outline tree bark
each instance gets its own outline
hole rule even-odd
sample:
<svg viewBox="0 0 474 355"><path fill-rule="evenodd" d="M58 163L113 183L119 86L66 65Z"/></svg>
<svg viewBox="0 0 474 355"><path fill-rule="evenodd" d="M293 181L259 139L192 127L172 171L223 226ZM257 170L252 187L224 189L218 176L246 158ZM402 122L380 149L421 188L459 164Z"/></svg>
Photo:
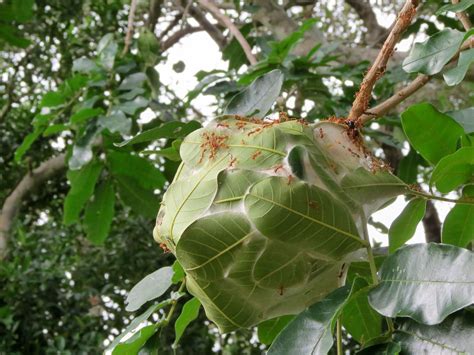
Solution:
<svg viewBox="0 0 474 355"><path fill-rule="evenodd" d="M439 243L441 242L441 223L436 209L432 201L428 200L427 202L425 215L422 220L425 232L425 236L426 242L430 242Z"/></svg>

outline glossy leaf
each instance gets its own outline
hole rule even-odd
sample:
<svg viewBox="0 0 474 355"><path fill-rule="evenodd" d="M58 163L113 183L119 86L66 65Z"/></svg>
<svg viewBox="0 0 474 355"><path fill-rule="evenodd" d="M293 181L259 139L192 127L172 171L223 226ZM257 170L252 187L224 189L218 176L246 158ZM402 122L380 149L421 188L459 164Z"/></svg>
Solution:
<svg viewBox="0 0 474 355"><path fill-rule="evenodd" d="M430 185L435 185L438 190L442 193L447 193L453 190L472 179L474 175L474 147L463 147L452 154L444 157L437 164L431 176Z"/></svg>
<svg viewBox="0 0 474 355"><path fill-rule="evenodd" d="M445 219L443 224L441 238L443 243L449 244L464 248L474 239L474 205L456 204L449 212Z"/></svg>
<svg viewBox="0 0 474 355"><path fill-rule="evenodd" d="M153 218L155 217L159 207L159 199L154 193L154 189L147 189L141 186L139 182L134 178L123 175L116 175L119 191L120 198L129 206L132 208L135 213L142 215L148 218Z"/></svg>
<svg viewBox="0 0 474 355"><path fill-rule="evenodd" d="M145 277L130 290L125 302L127 304L126 309L129 312L138 310L142 305L149 301L157 298L164 294L172 284L173 271L171 267L163 267L150 274Z"/></svg>
<svg viewBox="0 0 474 355"><path fill-rule="evenodd" d="M420 103L412 106L402 113L402 123L404 131L413 147L428 161L434 165L442 158L447 155L454 153L457 147L457 143L459 139L464 133L463 128L449 116L440 112L430 104L424 103Z"/></svg>
<svg viewBox="0 0 474 355"><path fill-rule="evenodd" d="M192 299L185 303L182 310L175 323L175 334L174 347L178 343L181 337L188 326L191 322L195 320L198 316L201 305L198 299L193 297Z"/></svg>
<svg viewBox="0 0 474 355"><path fill-rule="evenodd" d="M442 75L447 85L452 86L457 85L462 82L471 64L474 63L474 47L465 51L461 52L456 67L448 70Z"/></svg>
<svg viewBox="0 0 474 355"><path fill-rule="evenodd" d="M462 311L454 314L449 317L440 324L432 326L423 325L411 320L405 321L399 329L395 332L394 338L401 346L403 354L469 354L474 348L474 316L472 312L466 311Z"/></svg>
<svg viewBox="0 0 474 355"><path fill-rule="evenodd" d="M258 332L258 337L260 342L266 345L270 345L290 321L291 321L296 317L293 315L286 315L275 318L267 320L259 324L257 328Z"/></svg>
<svg viewBox="0 0 474 355"><path fill-rule="evenodd" d="M112 355L123 355L138 354L139 350L143 347L148 339L155 334L159 327L160 326L156 324L152 324L144 327L135 332L132 336L123 342L117 345L112 351Z"/></svg>
<svg viewBox="0 0 474 355"><path fill-rule="evenodd" d="M426 205L426 200L421 198L415 198L409 202L401 213L392 223L389 230L389 252L392 253L394 252L412 238L415 233L417 227L425 215Z"/></svg>
<svg viewBox="0 0 474 355"><path fill-rule="evenodd" d="M471 272L474 268L474 253L468 250L448 245L430 243L409 245L398 250L386 259L379 271L380 277L380 284L369 293L369 301L372 307L383 315L390 317L409 317L420 323L431 325L440 323L450 314L469 305L474 303L474 276Z"/></svg>
<svg viewBox="0 0 474 355"><path fill-rule="evenodd" d="M94 193L93 199L87 206L85 210L84 225L87 234L87 238L95 245L102 245L108 235L114 214L115 200L115 194L112 182L108 180L97 187Z"/></svg>
<svg viewBox="0 0 474 355"><path fill-rule="evenodd" d="M274 70L258 78L246 89L232 98L225 110L225 114L236 114L244 116L249 116L264 117L273 105L280 93L283 82L283 75L281 71L277 70Z"/></svg>
<svg viewBox="0 0 474 355"><path fill-rule="evenodd" d="M456 53L464 39L465 33L450 28L446 28L439 32L438 32L421 43L415 43L410 53L404 60L402 65L404 70L409 73L417 72L429 75L433 75L440 72L444 66Z"/></svg>
<svg viewBox="0 0 474 355"><path fill-rule="evenodd" d="M291 354L296 353L302 355L309 354L314 355L323 354L327 354L333 344L333 337L332 333L337 318L349 296L351 290L349 286L345 286L336 290L330 294L323 300L311 306L306 310L299 314L294 320L290 322L274 341L268 352L268 355Z"/></svg>
<svg viewBox="0 0 474 355"><path fill-rule="evenodd" d="M437 16L446 12L460 12L464 11L468 9L472 6L474 5L474 0L461 0L460 2L451 4L443 5L445 6L440 7L436 13Z"/></svg>
<svg viewBox="0 0 474 355"><path fill-rule="evenodd" d="M69 225L78 221L80 213L87 202L93 193L96 182L102 170L102 165L99 161L94 161L79 170L74 171L70 170L68 171L67 176L71 187L65 199L64 206L64 224Z"/></svg>
<svg viewBox="0 0 474 355"><path fill-rule="evenodd" d="M118 90L131 90L142 86L142 85L147 79L146 75L143 73L139 72L130 75L125 78L120 84L118 88Z"/></svg>

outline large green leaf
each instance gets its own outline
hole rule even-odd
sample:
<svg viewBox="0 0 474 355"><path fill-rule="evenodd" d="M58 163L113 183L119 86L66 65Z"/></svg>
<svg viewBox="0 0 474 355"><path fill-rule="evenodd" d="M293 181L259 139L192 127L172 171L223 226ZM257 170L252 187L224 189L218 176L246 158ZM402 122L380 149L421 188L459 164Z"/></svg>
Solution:
<svg viewBox="0 0 474 355"><path fill-rule="evenodd" d="M125 77L118 88L118 90L131 90L142 86L142 85L147 79L146 75L144 73L138 72Z"/></svg>
<svg viewBox="0 0 474 355"><path fill-rule="evenodd" d="M151 324L140 329L135 332L131 337L117 345L112 351L112 355L125 355L138 354L139 350L143 347L149 338L155 334L158 329L160 325L158 324Z"/></svg>
<svg viewBox="0 0 474 355"><path fill-rule="evenodd" d="M260 342L266 345L270 345L278 335L290 321L291 321L296 317L293 315L287 315L267 320L259 324L257 328L258 332L258 337Z"/></svg>
<svg viewBox="0 0 474 355"><path fill-rule="evenodd" d="M283 73L279 70L274 70L258 78L246 89L232 98L225 110L225 114L235 114L245 116L249 116L264 117L270 109L278 97L280 93L283 82Z"/></svg>
<svg viewBox="0 0 474 355"><path fill-rule="evenodd" d="M78 111L70 117L70 122L74 124L80 124L86 121L103 113L103 110L100 108L84 108Z"/></svg>
<svg viewBox="0 0 474 355"><path fill-rule="evenodd" d="M332 333L337 318L350 295L351 291L350 286L345 286L334 291L321 301L311 306L300 314L292 321L288 324L275 340L269 350L268 355L290 354L309 355L327 354L333 345L333 337Z"/></svg>
<svg viewBox="0 0 474 355"><path fill-rule="evenodd" d="M392 253L407 242L415 233L417 226L424 216L426 208L426 200L421 198L415 198L409 202L401 213L392 223L389 230L389 252Z"/></svg>
<svg viewBox="0 0 474 355"><path fill-rule="evenodd" d="M431 176L430 185L434 184L439 191L443 193L447 193L453 190L472 179L474 175L474 147L463 147L452 154L444 157L437 164Z"/></svg>
<svg viewBox="0 0 474 355"><path fill-rule="evenodd" d="M317 187L301 182L288 183L287 178L277 177L269 177L252 186L245 199L245 206L251 221L261 233L269 238L287 243L295 244L309 248L322 254L330 260L337 260L347 253L362 248L366 244L360 237L349 210L341 203L333 198L329 193Z"/></svg>
<svg viewBox="0 0 474 355"><path fill-rule="evenodd" d="M102 170L102 164L97 161L93 161L79 170L69 170L67 176L71 187L64 201L64 211L63 220L66 226L78 221L80 213L92 194L97 180Z"/></svg>
<svg viewBox="0 0 474 355"><path fill-rule="evenodd" d="M405 321L399 329L395 333L394 340L401 344L403 354L471 354L474 348L474 316L472 311L461 311L452 315L440 324L433 326L428 326L409 320Z"/></svg>
<svg viewBox="0 0 474 355"><path fill-rule="evenodd" d="M440 72L444 66L456 53L463 41L465 33L449 28L445 28L445 29L431 36L425 41L421 43L415 43L410 53L404 60L402 65L404 70L409 73L417 72L429 75L433 75Z"/></svg>
<svg viewBox="0 0 474 355"><path fill-rule="evenodd" d="M456 67L448 70L443 74L444 79L447 85L452 86L459 84L464 78L470 66L474 61L474 48L461 52L461 53Z"/></svg>
<svg viewBox="0 0 474 355"><path fill-rule="evenodd" d="M99 60L102 65L105 69L110 71L113 68L116 54L117 54L118 46L114 39L113 33L109 33L102 37L99 42L97 46L97 52Z"/></svg>
<svg viewBox="0 0 474 355"><path fill-rule="evenodd" d="M410 149L410 152L406 156L402 158L399 164L397 172L397 176L403 181L408 184L413 184L417 182L418 166L422 163L423 159L421 157L414 149Z"/></svg>
<svg viewBox="0 0 474 355"><path fill-rule="evenodd" d="M474 268L474 253L468 250L448 245L428 243L410 245L400 249L386 259L379 271L381 283L369 293L369 301L373 308L383 315L391 317L409 317L421 323L431 325L440 323L450 314L469 305L474 303L474 276L472 272Z"/></svg>
<svg viewBox="0 0 474 355"><path fill-rule="evenodd" d="M470 7L474 5L474 0L462 0L458 3L448 4L441 7L437 10L436 15L438 15L442 14L446 12L461 12L466 10Z"/></svg>
<svg viewBox="0 0 474 355"><path fill-rule="evenodd" d="M148 218L154 218L158 210L160 202L153 189L147 189L141 186L141 185L136 179L123 175L115 175L118 185L120 198L129 206L132 208L135 213L142 215Z"/></svg>
<svg viewBox="0 0 474 355"><path fill-rule="evenodd" d="M471 118L474 117L474 107L468 107L470 108L463 109L461 110L448 112L447 114L451 117L457 122L464 128L466 134L469 134L474 132L474 120Z"/></svg>
<svg viewBox="0 0 474 355"><path fill-rule="evenodd" d="M382 334L382 317L368 304L368 292L370 291L370 287L367 281L361 278L357 278L355 281L360 289L352 293L347 303L344 307L341 316L342 325L353 338L360 343L363 344L369 340L379 336Z"/></svg>
<svg viewBox="0 0 474 355"><path fill-rule="evenodd" d="M111 181L107 180L96 188L93 199L87 206L85 210L84 225L88 239L94 244L99 245L103 244L108 235L114 214L115 200L115 194L113 185Z"/></svg>
<svg viewBox="0 0 474 355"><path fill-rule="evenodd" d="M413 147L428 161L434 165L442 158L447 155L454 153L456 151L458 140L464 133L463 128L449 116L440 112L430 104L426 103L420 103L412 106L402 113L402 123L404 131Z"/></svg>
<svg viewBox="0 0 474 355"><path fill-rule="evenodd" d="M159 297L166 292L172 283L173 271L171 267L163 267L150 274L145 277L132 288L127 297L125 303L127 304L126 309L128 311L136 311L144 304L149 301Z"/></svg>
<svg viewBox="0 0 474 355"><path fill-rule="evenodd" d="M441 238L443 243L449 244L465 248L474 238L474 205L457 204L452 208L444 220Z"/></svg>
<svg viewBox="0 0 474 355"><path fill-rule="evenodd" d="M201 304L198 299L193 297L192 299L185 303L182 310L175 323L175 334L174 347L178 343L181 337L189 324L193 321L198 317L199 311Z"/></svg>
<svg viewBox="0 0 474 355"><path fill-rule="evenodd" d="M132 120L125 115L122 111L114 109L109 115L100 117L97 122L99 126L108 130L112 133L119 133L123 136L129 136L132 125Z"/></svg>

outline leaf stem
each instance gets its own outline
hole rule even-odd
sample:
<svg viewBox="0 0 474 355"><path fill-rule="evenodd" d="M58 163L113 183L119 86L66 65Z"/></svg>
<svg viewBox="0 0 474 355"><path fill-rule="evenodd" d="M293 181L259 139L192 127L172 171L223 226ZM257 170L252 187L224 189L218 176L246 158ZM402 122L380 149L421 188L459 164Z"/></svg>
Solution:
<svg viewBox="0 0 474 355"><path fill-rule="evenodd" d="M342 333L342 327L340 317L337 319L336 326L336 332L337 350L337 355L343 355Z"/></svg>
<svg viewBox="0 0 474 355"><path fill-rule="evenodd" d="M170 322L176 308L177 304L177 300L176 299L172 301L171 307L164 321L163 320L163 325L165 326ZM183 280L177 292L180 293L184 289L185 285L185 280Z"/></svg>
<svg viewBox="0 0 474 355"><path fill-rule="evenodd" d="M474 200L470 199L462 198L464 199L452 199L434 195L408 188L408 190L407 194L409 194L422 197L431 200L436 200L440 201L453 203L460 204L474 205Z"/></svg>

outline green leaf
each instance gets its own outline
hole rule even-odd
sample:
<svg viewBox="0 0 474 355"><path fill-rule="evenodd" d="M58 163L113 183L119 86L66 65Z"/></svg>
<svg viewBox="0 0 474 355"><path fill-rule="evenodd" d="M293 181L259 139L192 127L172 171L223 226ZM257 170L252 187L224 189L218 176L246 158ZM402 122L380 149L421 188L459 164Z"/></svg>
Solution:
<svg viewBox="0 0 474 355"><path fill-rule="evenodd" d="M118 46L114 39L113 33L109 33L102 37L98 44L97 48L97 52L99 60L102 65L105 69L110 71L113 68L116 54L117 54Z"/></svg>
<svg viewBox="0 0 474 355"><path fill-rule="evenodd" d="M56 107L61 105L65 103L67 99L62 93L56 92L47 92L42 98L40 104L40 108L45 107Z"/></svg>
<svg viewBox="0 0 474 355"><path fill-rule="evenodd" d="M365 348L361 350L356 353L358 355L399 355L401 351L401 347L399 343L390 342L388 343L384 343L378 344Z"/></svg>
<svg viewBox="0 0 474 355"><path fill-rule="evenodd" d="M146 28L141 28L139 37L138 42L138 49L140 54L143 58L147 66L154 67L152 66L156 65L160 57L161 47L160 49L160 44L156 36L153 32Z"/></svg>
<svg viewBox="0 0 474 355"><path fill-rule="evenodd" d="M89 163L93 158L93 145L96 138L101 132L102 128L97 126L96 122L92 121L88 123L88 124L83 134L76 141L74 145L72 150L72 154L68 161L69 169L73 170L77 170L81 168L85 165Z"/></svg>
<svg viewBox="0 0 474 355"><path fill-rule="evenodd" d="M368 304L368 293L371 288L366 280L361 278L356 279L357 285L360 289L352 293L348 301L344 307L341 316L342 325L353 338L360 343L363 344L369 340L379 336L382 334L382 317Z"/></svg>
<svg viewBox="0 0 474 355"><path fill-rule="evenodd" d="M122 147L135 144L148 142L163 138L178 138L183 137L187 135L193 131L201 127L200 123L196 121L191 121L187 123L174 121L173 122L169 122L162 125L140 133L133 137L120 143L115 145L119 147Z"/></svg>
<svg viewBox="0 0 474 355"><path fill-rule="evenodd" d="M225 114L236 114L246 116L264 117L271 108L280 94L281 89L283 82L283 73L279 70L274 70L264 75L259 77L248 87L231 99L225 110Z"/></svg>
<svg viewBox="0 0 474 355"><path fill-rule="evenodd" d="M172 283L175 284L176 284L184 280L185 276L185 274L184 270L178 260L175 260L175 261L172 266L173 272Z"/></svg>
<svg viewBox="0 0 474 355"><path fill-rule="evenodd" d="M426 74L427 75L433 75L439 73L443 68L456 53L464 40L465 33L449 28L445 28L445 29L429 37L428 39L421 43L415 43L410 53L404 60L402 65L404 70L409 73L417 72Z"/></svg>
<svg viewBox="0 0 474 355"><path fill-rule="evenodd" d="M44 130L44 127L36 127L33 132L29 133L24 139L21 144L15 151L14 157L15 161L15 162L19 163L23 157L25 153L29 150L32 144L40 137Z"/></svg>
<svg viewBox="0 0 474 355"><path fill-rule="evenodd" d="M466 134L469 134L474 132L474 120L471 118L474 117L474 107L469 107L471 108L468 108L456 111L452 111L447 113L446 114L450 116L464 128Z"/></svg>
<svg viewBox="0 0 474 355"><path fill-rule="evenodd" d="M119 91L130 90L142 87L143 83L148 79L144 73L139 72L130 75L125 78L121 83L118 88Z"/></svg>
<svg viewBox="0 0 474 355"><path fill-rule="evenodd" d="M97 181L102 169L102 164L96 160L78 170L69 170L67 173L67 177L71 186L64 203L64 214L63 216L64 224L69 225L78 221L80 213L87 202L93 193Z"/></svg>
<svg viewBox="0 0 474 355"><path fill-rule="evenodd" d="M435 185L438 190L442 193L447 193L453 190L472 179L474 175L474 147L464 147L451 154L441 159L436 166L432 174L430 181L430 186Z"/></svg>
<svg viewBox="0 0 474 355"><path fill-rule="evenodd" d="M174 63L172 67L175 72L178 73L182 73L185 69L185 63L181 60L175 63Z"/></svg>
<svg viewBox="0 0 474 355"><path fill-rule="evenodd" d="M426 200L421 198L415 198L409 202L401 213L392 223L389 230L389 252L392 253L394 252L412 238L420 221L422 220L426 209Z"/></svg>
<svg viewBox="0 0 474 355"><path fill-rule="evenodd" d="M166 178L162 174L159 169L146 159L136 155L114 151L107 151L107 160L110 165L110 170L113 175L120 175L132 178L145 189L158 189L163 187L166 182Z"/></svg>
<svg viewBox="0 0 474 355"><path fill-rule="evenodd" d="M94 245L102 245L107 237L109 233L110 228L114 214L115 202L115 194L112 182L108 180L96 188L92 201L90 201L85 210L84 227L88 238Z"/></svg>
<svg viewBox="0 0 474 355"><path fill-rule="evenodd" d="M441 238L443 243L449 244L465 248L474 238L474 206L472 205L456 204L450 211L444 220Z"/></svg>
<svg viewBox="0 0 474 355"><path fill-rule="evenodd" d="M223 49L222 54L222 59L225 61L229 61L228 69L230 70L234 69L238 71L242 65L247 64L248 60L240 44L234 36L227 46ZM241 33L246 39L250 46L253 46L254 42L255 42L254 38L249 38L249 34L253 27L253 23L247 23L239 29Z"/></svg>
<svg viewBox="0 0 474 355"><path fill-rule="evenodd" d="M134 115L135 114L137 110L142 109L148 106L149 101L143 97L142 96L138 96L133 99L128 101L123 102L113 107L114 112L115 111L122 111L130 115Z"/></svg>
<svg viewBox="0 0 474 355"><path fill-rule="evenodd" d="M449 4L445 5L438 9L439 10L435 13L437 16L444 13L449 12L461 12L466 10L470 7L474 5L474 0L461 0L459 3L455 4Z"/></svg>
<svg viewBox="0 0 474 355"><path fill-rule="evenodd" d="M157 298L164 294L172 284L173 271L171 267L163 267L146 276L131 289L125 301L126 305L126 310L130 312L138 310L144 304L149 301Z"/></svg>
<svg viewBox="0 0 474 355"><path fill-rule="evenodd" d="M43 136L46 137L62 132L66 130L69 130L70 127L68 125L62 124L55 124L46 128L43 133Z"/></svg>
<svg viewBox="0 0 474 355"><path fill-rule="evenodd" d="M165 148L164 148L157 150L147 150L140 152L143 154L150 155L154 154L158 156L161 156L169 160L178 162L182 160L181 159L179 152L181 141L180 139L173 141L172 146Z"/></svg>
<svg viewBox="0 0 474 355"><path fill-rule="evenodd" d="M155 334L158 329L160 325L158 324L153 324L144 327L139 330L135 333L129 338L125 341L117 345L112 352L112 355L123 355L138 354L139 350L143 347L149 338Z"/></svg>
<svg viewBox="0 0 474 355"><path fill-rule="evenodd" d="M103 109L99 108L84 108L78 111L70 117L70 122L73 124L80 124L87 121L89 119L97 116L102 114L103 113Z"/></svg>
<svg viewBox="0 0 474 355"><path fill-rule="evenodd" d="M474 47L465 51L461 52L456 67L448 70L443 74L443 78L448 86L452 86L457 85L462 82L471 64L474 63Z"/></svg>
<svg viewBox="0 0 474 355"><path fill-rule="evenodd" d="M134 178L122 175L116 175L116 177L119 189L119 194L122 200L129 206L130 206L135 213L142 215L148 218L155 218L159 208L159 200L152 189L147 189L142 187L138 181Z"/></svg>
<svg viewBox="0 0 474 355"><path fill-rule="evenodd" d="M132 125L132 121L129 117L128 119L123 112L119 110L114 110L107 116L103 116L98 119L98 124L99 126L109 130L112 133L119 133L123 136L129 136Z"/></svg>
<svg viewBox="0 0 474 355"><path fill-rule="evenodd" d="M441 324L434 326L428 326L409 320L405 321L400 328L395 331L394 340L401 344L403 354L470 354L474 348L474 316L472 312L466 311L461 311L449 317Z"/></svg>
<svg viewBox="0 0 474 355"><path fill-rule="evenodd" d="M458 140L464 133L463 128L454 120L449 116L440 112L430 104L426 103L420 103L412 106L402 113L402 124L404 131L413 147L428 161L434 165L442 158L447 155L454 153L456 151Z"/></svg>
<svg viewBox="0 0 474 355"><path fill-rule="evenodd" d="M195 320L198 316L201 305L200 301L194 297L192 299L185 303L181 312L175 323L175 338L173 346L177 345L184 332L190 323Z"/></svg>
<svg viewBox="0 0 474 355"><path fill-rule="evenodd" d="M75 72L84 73L86 74L98 71L100 69L99 68L95 62L90 59L85 57L81 57L73 61L72 71Z"/></svg>
<svg viewBox="0 0 474 355"><path fill-rule="evenodd" d="M369 301L372 307L383 315L390 317L409 317L420 323L431 325L440 323L450 314L469 305L474 303L474 276L472 272L474 268L474 253L468 250L448 245L430 243L409 245L399 249L393 254L387 257L379 271L381 281L379 285L369 293Z"/></svg>
<svg viewBox="0 0 474 355"><path fill-rule="evenodd" d="M270 345L274 340L278 336L288 323L296 317L293 315L286 315L275 318L267 320L259 324L257 328L258 330L258 337L260 342L266 345Z"/></svg>
<svg viewBox="0 0 474 355"><path fill-rule="evenodd" d="M337 318L350 295L351 289L348 285L334 291L321 301L311 306L306 310L299 314L294 320L289 323L274 341L272 345L268 351L268 355L290 354L309 355L327 354L333 345L333 337L332 333Z"/></svg>
<svg viewBox="0 0 474 355"><path fill-rule="evenodd" d="M406 156L402 158L399 164L397 172L397 176L403 181L408 184L413 184L417 182L418 167L423 160L419 154L413 149L410 149L410 152Z"/></svg>

